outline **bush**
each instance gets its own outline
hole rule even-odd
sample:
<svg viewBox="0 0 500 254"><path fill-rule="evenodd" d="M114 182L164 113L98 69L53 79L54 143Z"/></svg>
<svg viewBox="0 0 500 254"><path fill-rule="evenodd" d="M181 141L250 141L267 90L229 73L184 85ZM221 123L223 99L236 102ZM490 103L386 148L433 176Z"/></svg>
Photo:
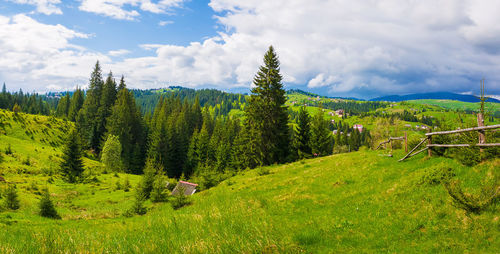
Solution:
<svg viewBox="0 0 500 254"><path fill-rule="evenodd" d="M60 219L61 218L58 214L56 209L50 198L50 194L47 188L42 195L42 199L40 200L39 207L40 208L39 215L43 217L56 219Z"/></svg>
<svg viewBox="0 0 500 254"><path fill-rule="evenodd" d="M333 149L333 154L348 153L349 151L349 147L345 145L340 145L342 146L336 145L335 145Z"/></svg>
<svg viewBox="0 0 500 254"><path fill-rule="evenodd" d="M183 188L179 188L179 190L177 194L176 194L171 202L171 204L174 210L176 210L185 206L191 204L191 200L185 195L184 194L184 190Z"/></svg>
<svg viewBox="0 0 500 254"><path fill-rule="evenodd" d="M146 199L144 195L143 194L142 189L138 187L139 188L136 188L135 200L131 208L124 213L124 216L129 217L130 217L135 214L139 215L143 215L146 214L147 210L145 206L144 208L144 203Z"/></svg>
<svg viewBox="0 0 500 254"><path fill-rule="evenodd" d="M473 194L464 193L462 189L458 180L454 180L456 181L451 181L444 184L446 189L451 197L454 205L458 208L465 210L466 212L478 214L487 208L492 204L497 202L500 198L500 186L495 185L491 186L487 186L483 187L479 196L471 195Z"/></svg>
<svg viewBox="0 0 500 254"><path fill-rule="evenodd" d="M437 167L424 175L420 181L420 184L436 185L449 182L451 178L455 176L455 174L451 168L439 167Z"/></svg>
<svg viewBox="0 0 500 254"><path fill-rule="evenodd" d="M124 182L122 188L123 186L123 190L126 192L130 192L129 191L131 187L131 185L128 178L129 177L125 178Z"/></svg>
<svg viewBox="0 0 500 254"><path fill-rule="evenodd" d="M259 176L262 176L267 175L271 173L269 168L267 167L261 167L262 168L258 168L256 171Z"/></svg>
<svg viewBox="0 0 500 254"><path fill-rule="evenodd" d="M206 190L215 186L227 178L227 175L211 170L207 169L203 169L199 171L198 171L195 177L193 177L192 181L198 184L199 189L202 190Z"/></svg>
<svg viewBox="0 0 500 254"><path fill-rule="evenodd" d="M13 152L11 146L10 142L5 150L5 154L7 155L11 155Z"/></svg>
<svg viewBox="0 0 500 254"><path fill-rule="evenodd" d="M159 174L157 174L154 181L153 186L150 197L152 202L163 202L167 200L168 191L167 188L166 183L167 183L166 179L163 175Z"/></svg>
<svg viewBox="0 0 500 254"><path fill-rule="evenodd" d="M17 190L15 185L9 185L9 187L5 190L4 195L5 199L4 200L4 205L6 209L15 210L19 209L20 207L20 203L18 197Z"/></svg>

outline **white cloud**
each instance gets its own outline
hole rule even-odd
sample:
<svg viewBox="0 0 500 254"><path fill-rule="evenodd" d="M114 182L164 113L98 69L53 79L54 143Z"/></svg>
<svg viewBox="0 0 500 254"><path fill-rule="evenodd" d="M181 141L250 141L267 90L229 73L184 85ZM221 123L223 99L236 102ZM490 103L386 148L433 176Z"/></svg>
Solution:
<svg viewBox="0 0 500 254"><path fill-rule="evenodd" d="M352 94L363 97L374 97L381 94L441 91L445 90L457 92L475 90L477 81L484 76L489 80L488 90L493 93L500 93L500 59L498 55L500 51L500 32L491 34L487 31L500 31L500 21L494 11L483 11L490 5L478 1L429 0L416 1L406 0L354 1L290 0L261 1L212 0L210 6L221 15L216 18L227 30L215 37L183 47L168 45L142 45L143 49L156 50L156 57L126 59L122 62L115 63L116 68L129 73L133 83L151 87L157 83L177 83L192 86L211 85L226 87L243 85L249 87L268 46L274 45L279 55L285 82L296 86L307 85L311 88L322 89L333 95L345 95Z"/></svg>
<svg viewBox="0 0 500 254"><path fill-rule="evenodd" d="M98 59L104 63L110 62L109 58L99 53L93 53L79 46L71 44L69 40L76 38L88 38L89 35L77 32L60 25L48 25L40 23L25 15L20 14L10 18L0 15L0 60L0 79L6 83L10 90L16 90L21 88L27 91L43 91L60 87L71 87L77 84L87 84L89 69Z"/></svg>
<svg viewBox="0 0 500 254"><path fill-rule="evenodd" d="M37 7L37 11L46 15L57 14L62 14L62 10L56 5L62 2L59 0L8 0L19 4L25 4L34 5Z"/></svg>
<svg viewBox="0 0 500 254"><path fill-rule="evenodd" d="M112 50L108 52L108 55L113 56L120 56L125 55L130 53L130 51L125 49L122 49L118 50Z"/></svg>
<svg viewBox="0 0 500 254"><path fill-rule="evenodd" d="M150 0L82 0L79 9L83 11L89 12L106 16L116 19L130 20L134 20L140 15L138 11L140 10L157 14L165 13L171 9L171 8L180 7L184 0L162 0L154 2Z"/></svg>
<svg viewBox="0 0 500 254"><path fill-rule="evenodd" d="M304 86L328 92L332 95L349 95L369 98L384 94L440 91L445 90L455 92L476 91L479 78L486 77L487 94L500 94L500 24L496 12L497 1L449 0L385 0L375 1L353 0L326 1L320 0L282 0L264 1L212 0L210 6L219 13L217 20L226 29L215 37L181 46L154 44L138 45L143 49L154 52L153 56L128 58L112 61L104 54L96 53L69 43L70 39L89 36L58 26L48 26L34 22L35 29L22 30L18 22L5 17L0 19L0 74L19 80L26 78L40 83L49 84L71 80L86 81L95 60L100 59L107 69L112 69L114 73L125 75L128 85L139 88L158 87L167 84L178 84L191 87L212 86L223 88L250 86L253 78L269 45L273 45L280 57L282 74L286 83L293 86ZM139 15L137 11L167 12L170 7L180 6L181 1L161 2L123 0L95 1L83 0L81 5L93 12L124 19L134 19ZM4 27L15 31L6 32ZM22 16L17 19L30 19Z"/></svg>
<svg viewBox="0 0 500 254"><path fill-rule="evenodd" d="M160 26L164 26L175 23L172 21L161 21L157 24Z"/></svg>

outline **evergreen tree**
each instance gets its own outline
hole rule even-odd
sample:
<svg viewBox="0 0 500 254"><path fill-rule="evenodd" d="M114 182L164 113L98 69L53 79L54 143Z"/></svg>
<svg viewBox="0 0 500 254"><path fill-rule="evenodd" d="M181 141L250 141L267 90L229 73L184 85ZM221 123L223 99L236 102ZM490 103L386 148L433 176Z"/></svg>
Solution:
<svg viewBox="0 0 500 254"><path fill-rule="evenodd" d="M66 95L60 99L56 111L56 116L64 118L67 118L69 110L70 104L70 97L69 93L66 93Z"/></svg>
<svg viewBox="0 0 500 254"><path fill-rule="evenodd" d="M105 166L106 170L113 172L121 171L121 152L122 148L119 140L117 136L109 134L107 139L102 151L101 156L101 160Z"/></svg>
<svg viewBox="0 0 500 254"><path fill-rule="evenodd" d="M332 153L332 141L330 131L328 125L328 120L324 120L324 114L322 110L319 110L317 114L314 116L311 127L311 139L310 141L312 153L318 155L324 156Z"/></svg>
<svg viewBox="0 0 500 254"><path fill-rule="evenodd" d="M112 112L112 108L116 100L117 93L116 88L116 84L114 80L111 72L110 72L103 87L102 93L100 99L100 106L98 110L98 123L97 127L98 129L98 133L103 134L106 132L106 122L108 118Z"/></svg>
<svg viewBox="0 0 500 254"><path fill-rule="evenodd" d="M254 79L255 88L252 89L252 94L245 109L246 115L246 121L245 126L252 131L248 133L250 135L250 140L255 140L260 139L260 142L252 145L257 145L249 149L257 149L252 152L253 156L258 156L261 158L253 158L249 161L261 162L265 165L284 162L288 160L290 141L287 108L285 105L286 100L284 88L281 82L282 78L280 71L278 58L272 46L270 46L264 57L264 65L260 67Z"/></svg>
<svg viewBox="0 0 500 254"><path fill-rule="evenodd" d="M5 208L12 210L16 210L20 208L20 203L18 197L17 190L15 185L9 185L7 189L5 190L4 195L5 199L4 200L4 204Z"/></svg>
<svg viewBox="0 0 500 254"><path fill-rule="evenodd" d="M45 189L42 195L42 199L40 201L39 206L40 212L39 210L39 215L43 217L56 219L60 219L60 216L59 216L51 199L50 200L50 195L48 189Z"/></svg>
<svg viewBox="0 0 500 254"><path fill-rule="evenodd" d="M133 96L125 87L119 91L115 104L114 104L111 115L108 120L107 128L108 134L118 136L122 148L122 152L121 156L124 169L128 172L136 173L140 173L144 160L144 154L143 150L144 142L144 128L139 110L136 106Z"/></svg>
<svg viewBox="0 0 500 254"><path fill-rule="evenodd" d="M311 155L310 136L311 138L310 127L310 117L305 107L303 105L299 110L297 126L294 133L294 148L296 151L298 159L309 158Z"/></svg>
<svg viewBox="0 0 500 254"><path fill-rule="evenodd" d="M83 166L82 155L82 150L78 133L74 129L69 135L64 151L62 159L61 168L61 173L65 178L66 181L73 183L79 180L84 170Z"/></svg>
<svg viewBox="0 0 500 254"><path fill-rule="evenodd" d="M86 98L77 118L77 124L78 132L82 135L84 146L94 150L97 153L99 153L100 144L103 133L100 127L101 123L101 120L99 116L99 111L104 82L103 81L99 61L97 61L89 81L89 88L87 92Z"/></svg>
<svg viewBox="0 0 500 254"><path fill-rule="evenodd" d="M69 105L68 119L71 121L75 121L78 114L78 113L82 107L84 102L84 95L82 90L78 88L77 88L72 97L71 98L70 107Z"/></svg>

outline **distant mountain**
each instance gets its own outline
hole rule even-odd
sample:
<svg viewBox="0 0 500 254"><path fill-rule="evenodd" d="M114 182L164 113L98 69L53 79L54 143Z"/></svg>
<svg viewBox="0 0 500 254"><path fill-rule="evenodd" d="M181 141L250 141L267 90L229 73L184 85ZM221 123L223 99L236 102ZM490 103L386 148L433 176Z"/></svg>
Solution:
<svg viewBox="0 0 500 254"><path fill-rule="evenodd" d="M468 95L458 94L447 92L435 92L433 93L424 93L404 95L400 96L401 95L393 95L378 97L369 100L372 101L387 101L396 102L412 100L427 99L455 100L465 102L481 102L478 98L472 95ZM490 98L486 101L491 102L500 103L498 99Z"/></svg>

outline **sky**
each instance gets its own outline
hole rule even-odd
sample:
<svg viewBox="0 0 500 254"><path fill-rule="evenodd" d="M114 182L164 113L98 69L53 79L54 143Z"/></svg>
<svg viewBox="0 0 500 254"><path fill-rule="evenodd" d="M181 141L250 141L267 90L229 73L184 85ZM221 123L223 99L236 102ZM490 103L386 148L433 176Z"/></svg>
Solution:
<svg viewBox="0 0 500 254"><path fill-rule="evenodd" d="M227 91L248 91L268 47L272 44L279 56L285 89L296 88L330 96L348 96L366 99L384 95L445 91L467 94L479 94L479 85L482 78L486 80L486 93L498 98L500 91L500 0L271 0L69 0L0 0L0 82L5 82L8 90L31 92L64 91L87 86L92 69L98 59L105 76L111 71L117 79L123 74L129 88L157 88L177 85L194 88L215 88Z"/></svg>

